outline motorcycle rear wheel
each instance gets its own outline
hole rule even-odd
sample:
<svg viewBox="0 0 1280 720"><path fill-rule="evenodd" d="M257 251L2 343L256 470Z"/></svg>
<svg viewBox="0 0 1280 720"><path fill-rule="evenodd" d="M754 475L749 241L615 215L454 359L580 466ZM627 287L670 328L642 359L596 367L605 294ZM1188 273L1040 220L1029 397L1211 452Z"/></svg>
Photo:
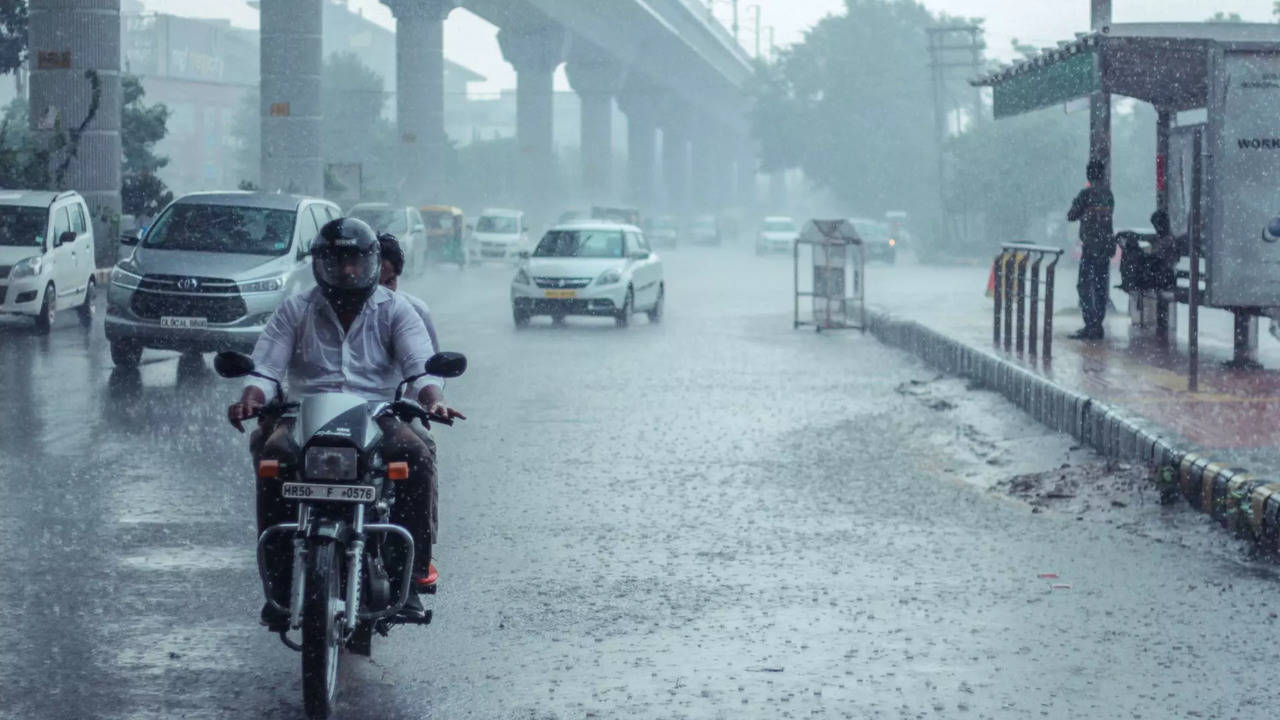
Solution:
<svg viewBox="0 0 1280 720"><path fill-rule="evenodd" d="M335 703L338 665L342 640L337 610L341 601L340 556L334 542L313 542L308 552L303 606L302 639L302 680L305 710L308 717L323 720L331 715Z"/></svg>

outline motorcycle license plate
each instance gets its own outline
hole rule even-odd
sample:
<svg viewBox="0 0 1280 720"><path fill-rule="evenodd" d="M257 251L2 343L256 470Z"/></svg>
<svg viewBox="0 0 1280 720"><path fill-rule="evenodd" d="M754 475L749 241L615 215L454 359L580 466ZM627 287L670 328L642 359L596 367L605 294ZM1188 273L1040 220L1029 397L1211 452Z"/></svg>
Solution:
<svg viewBox="0 0 1280 720"><path fill-rule="evenodd" d="M551 289L545 291L545 297L549 299L572 299L576 297L576 291L569 289Z"/></svg>
<svg viewBox="0 0 1280 720"><path fill-rule="evenodd" d="M375 489L371 486L357 486L299 483L284 483L282 487L282 497L289 500L294 500L318 502L354 502L361 503L375 501Z"/></svg>
<svg viewBox="0 0 1280 720"><path fill-rule="evenodd" d="M185 329L200 328L206 328L208 325L208 319L204 317L186 317L162 316L160 319L160 325L164 328L181 328Z"/></svg>

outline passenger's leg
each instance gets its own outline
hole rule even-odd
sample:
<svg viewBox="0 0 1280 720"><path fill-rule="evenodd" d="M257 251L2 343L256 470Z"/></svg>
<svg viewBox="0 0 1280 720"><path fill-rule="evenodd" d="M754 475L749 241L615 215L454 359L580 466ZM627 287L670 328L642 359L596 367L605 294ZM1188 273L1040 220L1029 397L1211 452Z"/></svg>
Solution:
<svg viewBox="0 0 1280 720"><path fill-rule="evenodd" d="M425 576L428 571L435 528L432 510L436 479L434 443L428 443L408 425L393 417L383 417L379 422L384 434L382 452L385 462L407 462L409 466L409 479L398 484L395 490L395 504L392 511L392 520L408 529L414 539L415 546L414 573Z"/></svg>
<svg viewBox="0 0 1280 720"><path fill-rule="evenodd" d="M255 446L255 442L260 442L254 454L257 502L257 521L259 534L268 527L296 519L297 503L283 500L281 490L282 478L258 478L256 472L259 459L278 460L283 465L297 465L298 451L291 435L291 423L282 421L271 426L264 423L251 437L251 451ZM288 590L291 580L292 543L289 537L277 534L264 547L264 570L273 589L273 599L284 606L288 604ZM267 439L260 441L264 435Z"/></svg>

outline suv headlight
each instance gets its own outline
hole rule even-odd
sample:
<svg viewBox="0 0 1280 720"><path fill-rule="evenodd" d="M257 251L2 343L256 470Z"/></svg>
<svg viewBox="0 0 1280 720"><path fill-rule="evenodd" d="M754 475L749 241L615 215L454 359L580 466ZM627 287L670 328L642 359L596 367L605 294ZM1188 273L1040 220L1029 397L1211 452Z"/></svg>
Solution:
<svg viewBox="0 0 1280 720"><path fill-rule="evenodd" d="M304 476L308 479L331 480L356 480L358 469L358 462L357 451L353 448L321 447L312 447L307 450L304 457Z"/></svg>
<svg viewBox="0 0 1280 720"><path fill-rule="evenodd" d="M110 274L110 284L122 286L128 288L136 288L141 279L141 275L130 271L124 268L122 263L114 267Z"/></svg>
<svg viewBox="0 0 1280 720"><path fill-rule="evenodd" d="M517 272L514 278L514 283L522 285L532 285L531 280L525 269L522 266Z"/></svg>
<svg viewBox="0 0 1280 720"><path fill-rule="evenodd" d="M281 275L238 283L239 289L242 293L248 293L271 292L278 291L284 288L287 282L288 275Z"/></svg>
<svg viewBox="0 0 1280 720"><path fill-rule="evenodd" d="M13 266L11 270L10 277L15 279L38 276L42 270L43 260L43 256L31 256L20 261Z"/></svg>
<svg viewBox="0 0 1280 720"><path fill-rule="evenodd" d="M600 285L610 285L615 284L621 281L622 275L620 271L616 269L605 270L597 279L595 284Z"/></svg>

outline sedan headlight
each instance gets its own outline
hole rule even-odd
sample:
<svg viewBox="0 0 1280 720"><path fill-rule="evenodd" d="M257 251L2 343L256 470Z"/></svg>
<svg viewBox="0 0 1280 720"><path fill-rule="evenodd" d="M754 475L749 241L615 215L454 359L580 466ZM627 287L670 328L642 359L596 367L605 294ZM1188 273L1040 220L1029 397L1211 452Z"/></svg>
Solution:
<svg viewBox="0 0 1280 720"><path fill-rule="evenodd" d="M522 285L528 285L532 284L529 276L523 267L517 270L517 272L514 278L514 283Z"/></svg>
<svg viewBox="0 0 1280 720"><path fill-rule="evenodd" d="M600 285L610 285L618 283L622 280L622 275L620 271L616 269L605 270L597 279L595 284Z"/></svg>
<svg viewBox="0 0 1280 720"><path fill-rule="evenodd" d="M358 460L357 451L353 448L313 447L307 450L304 457L304 474L307 479L330 480L355 480L358 472Z"/></svg>
<svg viewBox="0 0 1280 720"><path fill-rule="evenodd" d="M43 260L43 256L31 256L20 261L13 266L11 270L10 277L15 279L38 276L42 270Z"/></svg>
<svg viewBox="0 0 1280 720"><path fill-rule="evenodd" d="M240 291L244 293L274 292L283 289L287 283L288 275L281 275L238 283Z"/></svg>

